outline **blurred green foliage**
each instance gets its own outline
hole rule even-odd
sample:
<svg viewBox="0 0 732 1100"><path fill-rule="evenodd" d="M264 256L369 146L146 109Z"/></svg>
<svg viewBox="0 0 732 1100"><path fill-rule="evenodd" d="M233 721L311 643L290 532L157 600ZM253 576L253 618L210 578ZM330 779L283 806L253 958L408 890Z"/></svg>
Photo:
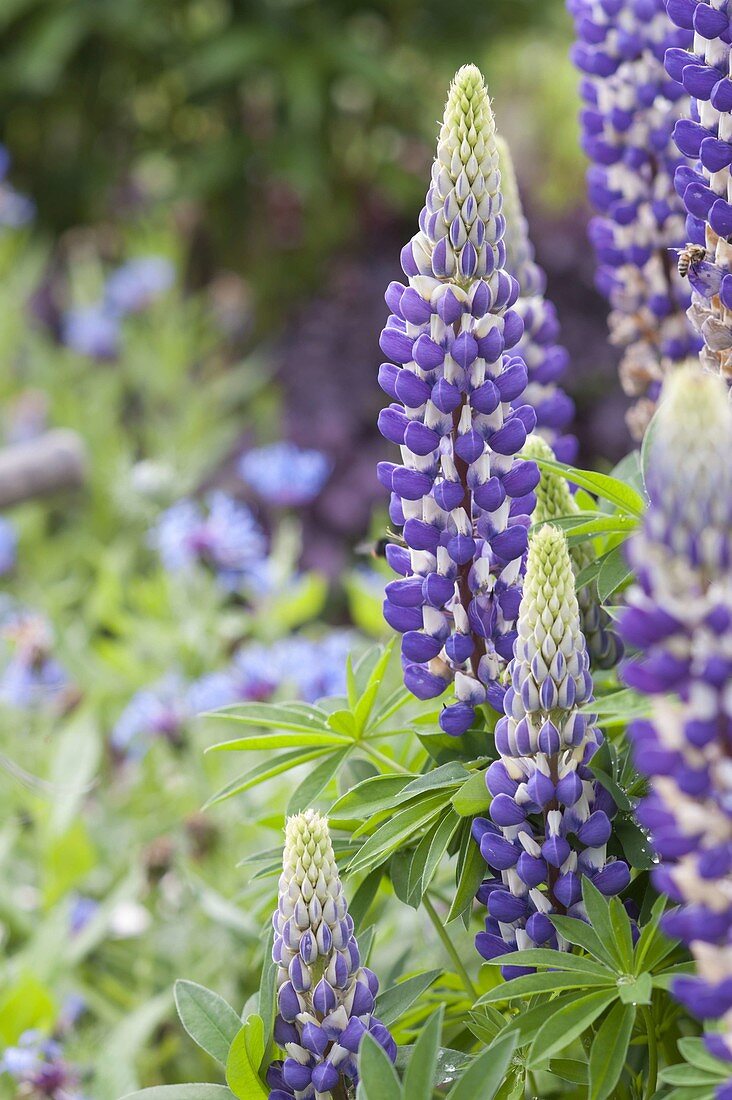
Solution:
<svg viewBox="0 0 732 1100"><path fill-rule="evenodd" d="M382 208L411 209L419 202L423 170L429 159L435 112L452 70L469 59L482 63L507 110L514 94L529 95L536 117L524 131L529 136L553 114L552 145L559 136L569 148L575 139L565 128L575 113L563 94L575 86L565 59L568 36L563 0L494 0L481 4L406 0L359 3L347 0L12 0L0 4L0 102L5 140L16 158L18 181L35 195L42 223L56 231L126 209L141 194L196 200L217 255L245 270L256 264L265 279L273 253L323 256L369 217L377 219ZM526 39L537 44L530 58L521 54Z"/></svg>

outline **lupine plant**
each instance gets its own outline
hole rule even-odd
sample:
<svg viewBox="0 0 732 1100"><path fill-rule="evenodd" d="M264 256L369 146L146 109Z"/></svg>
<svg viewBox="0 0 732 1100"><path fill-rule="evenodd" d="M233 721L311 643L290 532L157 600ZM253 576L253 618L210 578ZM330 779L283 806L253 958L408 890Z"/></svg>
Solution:
<svg viewBox="0 0 732 1100"><path fill-rule="evenodd" d="M665 373L697 350L700 343L684 314L689 304L689 290L677 270L673 249L685 248L684 209L674 188L674 170L690 171L689 162L678 151L672 137L673 124L688 113L689 100L674 71L664 71L664 52L677 53L690 43L690 29L677 29L666 16L663 0L567 0L576 23L577 40L572 56L582 75L580 90L584 105L581 116L583 148L592 162L588 174L589 198L598 215L589 226L598 261L597 286L610 303L610 340L624 350L619 373L626 392L639 398L628 416L634 438L641 438L647 426Z"/></svg>
<svg viewBox="0 0 732 1100"><path fill-rule="evenodd" d="M398 638L369 646L348 628L314 636L305 628L329 596L324 579L301 574L293 509L314 502L332 468L329 457L284 443L259 449L228 423L216 442L233 475L224 490L199 455L177 468L195 432L185 420L200 385L197 365L185 378L174 443L164 448L169 412L145 356L126 358L163 294L177 294L166 261L137 260L104 279L92 315L75 331L60 317L58 355L83 380L90 356L109 403L87 429L93 443L134 412L134 465L124 444L103 455L90 490L98 544L129 522L135 531L103 573L63 579L58 633L27 609L45 586L45 554L27 560L28 530L45 519L33 506L6 535L8 575L28 597L0 618L5 654L0 703L24 736L51 711L60 722L48 780L1 758L7 772L33 793L0 824L0 929L8 958L0 960L0 1097L201 1100L728 1100L732 1094L730 727L732 684L732 411L727 390L729 28L722 0L575 0L576 62L583 71L583 142L591 161L592 234L625 384L641 401L630 419L643 444L609 473L576 468L557 315L533 253L512 164L479 69L466 64L451 82L419 228L400 255L405 280L388 285L378 382L390 402L380 415L384 616ZM183 959L190 975L223 987L226 997L189 978L174 985L181 1025L199 1048L180 1066L135 1056L154 1033L177 1051L164 984ZM121 1007L111 1035L90 1067L76 1059L73 1037L98 1010L97 970ZM113 801L133 803L145 828L97 841L103 767ZM242 848L239 879L216 849L224 831ZM129 981L143 973L153 991L147 1003L130 1005ZM68 410L68 380L49 379L55 409ZM228 400L201 401L202 416L218 424ZM19 882L4 872L7 849L23 852ZM33 874L26 853L40 834L42 873ZM75 1005L67 1027L55 980ZM165 328L162 308L138 350ZM227 763L244 752L249 766L231 775ZM180 1084L181 1076L216 1074L216 1081ZM165 336L179 349L180 314Z"/></svg>
<svg viewBox="0 0 732 1100"><path fill-rule="evenodd" d="M730 845L729 826L730 564L732 407L685 317L686 289L675 267L681 214L672 183L671 129L687 106L684 89L663 76L662 49L684 45L659 3L575 4L583 44L575 57L590 75L582 94L595 103L584 119L588 151L600 163L590 182L603 219L593 231L615 316L611 325L626 347L625 374L640 362L645 406L633 423L650 422L642 445L609 474L567 465L566 402L556 386L565 358L530 245L507 147L500 141L483 77L473 65L460 69L451 85L419 231L401 253L405 282L389 284L379 383L391 400L378 425L400 454L378 468L389 495L385 556L397 579L385 583L384 616L402 638L347 659L345 693L306 704L253 701L213 714L207 722L230 725L234 738L211 746L217 753L274 751L218 791L216 805L305 766L289 800L284 859L277 847L248 862L258 883L280 874L273 940L266 941L261 986L241 1017L209 991L179 983L178 1006L184 1026L206 1050L212 1038L192 1000L229 1040L215 1043L228 1080L222 1096L312 1100L520 1100L528 1096L631 1100L727 1100L732 1089L729 973ZM366 962L372 949L395 983L380 994ZM148 1097L207 1100L207 1085Z"/></svg>

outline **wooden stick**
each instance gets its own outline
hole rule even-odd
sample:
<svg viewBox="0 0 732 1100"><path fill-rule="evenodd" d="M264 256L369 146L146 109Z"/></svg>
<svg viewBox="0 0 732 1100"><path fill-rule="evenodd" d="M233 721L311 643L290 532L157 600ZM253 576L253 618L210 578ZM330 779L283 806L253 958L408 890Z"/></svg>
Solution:
<svg viewBox="0 0 732 1100"><path fill-rule="evenodd" d="M57 492L81 487L86 481L87 465L85 448L82 440L74 431L63 429L54 429L30 441L16 444L0 449L0 508Z"/></svg>

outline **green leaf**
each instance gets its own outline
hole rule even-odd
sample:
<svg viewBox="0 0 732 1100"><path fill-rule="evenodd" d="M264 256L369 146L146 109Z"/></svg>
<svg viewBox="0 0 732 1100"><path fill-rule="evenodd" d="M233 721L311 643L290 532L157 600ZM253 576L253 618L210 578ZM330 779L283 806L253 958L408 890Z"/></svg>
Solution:
<svg viewBox="0 0 732 1100"><path fill-rule="evenodd" d="M336 775L347 760L354 748L349 746L332 753L307 775L293 792L288 803L287 814L296 814L312 805Z"/></svg>
<svg viewBox="0 0 732 1100"><path fill-rule="evenodd" d="M213 745L206 751L260 751L281 748L291 748L295 746L310 746L324 748L351 745L353 739L327 730L320 730L313 732L309 731L293 732L278 732L267 734L251 734L245 737Z"/></svg>
<svg viewBox="0 0 732 1100"><path fill-rule="evenodd" d="M274 1027L276 1003L275 988L277 965L272 958L272 948L274 937L274 929L270 926L268 930L263 949L263 959L260 976L260 982L258 994L258 1013L263 1023L263 1039L266 1052L270 1044Z"/></svg>
<svg viewBox="0 0 732 1100"><path fill-rule="evenodd" d="M484 1100L493 1100L505 1077L515 1049L515 1036L509 1035L498 1039L475 1060L461 1077L453 1086L447 1096L447 1100L476 1100L477 1096Z"/></svg>
<svg viewBox="0 0 732 1100"><path fill-rule="evenodd" d="M609 969L605 962L598 962L590 958L548 948L534 948L507 953L489 961L486 965L542 966L571 971L599 977L611 981L615 980L614 968ZM561 918L567 920L573 918Z"/></svg>
<svg viewBox="0 0 732 1100"><path fill-rule="evenodd" d="M441 974L442 970L430 970L407 979L389 988L379 995L376 1002L376 1016L387 1026L392 1026L433 983Z"/></svg>
<svg viewBox="0 0 732 1100"><path fill-rule="evenodd" d="M685 1065L674 1065L663 1070L661 1074L662 1081L667 1084L689 1087L694 1086L707 1086L719 1083L719 1076L710 1074L697 1066Z"/></svg>
<svg viewBox="0 0 732 1100"><path fill-rule="evenodd" d="M207 716L223 721L232 721L260 729L272 729L303 733L327 732L327 715L321 709L300 703L254 703L239 704L216 711Z"/></svg>
<svg viewBox="0 0 732 1100"><path fill-rule="evenodd" d="M463 817L472 817L485 811L491 803L491 797L486 786L485 771L479 771L472 774L462 785L452 798L452 804L457 814Z"/></svg>
<svg viewBox="0 0 732 1100"><path fill-rule="evenodd" d="M619 817L613 824L614 832L621 844L628 863L634 868L641 870L649 870L654 864L653 850L648 836L632 817Z"/></svg>
<svg viewBox="0 0 732 1100"><path fill-rule="evenodd" d="M609 904L606 898L591 882L588 877L584 876L582 882L582 890L583 900L587 913L589 925L612 954L614 961L620 970L632 971L632 943L630 959L625 960L622 952L615 941L613 923L611 917Z"/></svg>
<svg viewBox="0 0 732 1100"><path fill-rule="evenodd" d="M549 918L563 937L570 942L582 947L598 960L613 969L617 968L617 963L609 949L605 947L599 936L590 926L580 919L550 914Z"/></svg>
<svg viewBox="0 0 732 1100"><path fill-rule="evenodd" d="M612 926L613 942L622 965L629 972L633 970L634 951L631 928L630 919L626 911L617 897L613 897L610 901L609 906L610 921Z"/></svg>
<svg viewBox="0 0 732 1100"><path fill-rule="evenodd" d="M459 826L459 819L450 809L440 821L433 833L427 833L425 839L430 841L426 859L422 868L419 889L420 897L424 894L438 869L452 838Z"/></svg>
<svg viewBox="0 0 732 1100"><path fill-rule="evenodd" d="M610 596L624 585L634 575L627 563L622 545L614 548L604 557L597 579L597 588L600 601L604 603Z"/></svg>
<svg viewBox="0 0 732 1100"><path fill-rule="evenodd" d="M358 732L362 732L366 728L372 713L374 704L391 659L396 639L392 639L389 644L385 647L371 673L366 688L354 708L354 718Z"/></svg>
<svg viewBox="0 0 732 1100"><path fill-rule="evenodd" d="M678 1048L687 1063L717 1075L726 1073L729 1069L728 1064L712 1055L701 1038L683 1038L678 1041Z"/></svg>
<svg viewBox="0 0 732 1100"><path fill-rule="evenodd" d="M627 1005L651 1004L652 980L650 973L644 972L631 980L625 979L619 979L617 985L620 1001Z"/></svg>
<svg viewBox="0 0 732 1100"><path fill-rule="evenodd" d="M388 1057L382 1048L369 1033L365 1033L359 1049L359 1066L360 1080L357 1095L364 1100L400 1100L402 1094L398 1077Z"/></svg>
<svg viewBox="0 0 732 1100"><path fill-rule="evenodd" d="M259 1067L263 1058L265 1045L263 1020L257 1015L250 1015L231 1044L226 1066L226 1081L233 1093L241 1100L266 1100L270 1092L263 1084L259 1076Z"/></svg>
<svg viewBox="0 0 732 1100"><path fill-rule="evenodd" d="M469 823L466 823L465 833L458 860L456 888L451 907L446 919L446 924L470 912L476 892L485 874L485 863L478 847L471 835Z"/></svg>
<svg viewBox="0 0 732 1100"><path fill-rule="evenodd" d="M243 773L224 787L208 800L203 808L205 810L216 804L245 791L296 767L325 755L330 750L326 747L321 749L304 750L297 748L288 752L279 754L274 760L270 758L257 764Z"/></svg>
<svg viewBox="0 0 732 1100"><path fill-rule="evenodd" d="M571 991L560 995L549 1001L544 997L536 1004L510 1019L505 1025L500 1034L515 1033L518 1038L518 1045L523 1046L530 1042L551 1016L576 1003L587 995L581 991L577 992ZM481 1006L486 1009L492 1006Z"/></svg>
<svg viewBox="0 0 732 1100"><path fill-rule="evenodd" d="M383 875L382 868L378 868L366 876L352 896L348 908L356 928L361 928L365 917L378 891ZM359 934L359 943L361 936Z"/></svg>
<svg viewBox="0 0 732 1100"><path fill-rule="evenodd" d="M588 1067L587 1063L575 1059L565 1058L559 1058L550 1060L548 1068L550 1072L561 1079L574 1084L586 1085L588 1080Z"/></svg>
<svg viewBox="0 0 732 1100"><path fill-rule="evenodd" d="M508 1001L520 998L527 998L538 993L549 993L563 989L581 989L591 987L609 987L613 984L613 976L609 973L603 977L589 974L585 972L561 972L551 971L522 976L500 984L480 997L478 1004Z"/></svg>
<svg viewBox="0 0 732 1100"><path fill-rule="evenodd" d="M366 841L355 855L348 868L349 874L372 867L385 860L407 838L412 838L417 830L427 825L432 818L438 815L447 800L443 792L439 792L431 797L418 800L393 814Z"/></svg>
<svg viewBox="0 0 732 1100"><path fill-rule="evenodd" d="M620 1078L627 1055L636 1015L634 1007L626 1004L616 1004L612 1008L598 1030L592 1045L589 1064L590 1082L588 1100L605 1100L612 1095L616 1085Z"/></svg>
<svg viewBox="0 0 732 1100"><path fill-rule="evenodd" d="M226 1086L204 1083L182 1084L157 1086L127 1094L122 1100L234 1100L234 1095Z"/></svg>
<svg viewBox="0 0 732 1100"><path fill-rule="evenodd" d="M442 1004L423 1026L414 1048L406 1071L404 1075L403 1088L404 1095L412 1100L432 1100L437 1059L440 1046L440 1041L444 1011Z"/></svg>
<svg viewBox="0 0 732 1100"><path fill-rule="evenodd" d="M225 1067L231 1044L241 1028L241 1019L233 1008L218 994L194 982L183 980L177 980L174 987L175 1004L182 1024L189 1036L204 1050Z"/></svg>
<svg viewBox="0 0 732 1100"><path fill-rule="evenodd" d="M587 1030L594 1021L617 997L617 990L607 991L603 990L588 994L555 1012L539 1029L532 1042L527 1059L528 1068L535 1069L553 1055L566 1047Z"/></svg>
<svg viewBox="0 0 732 1100"><path fill-rule="evenodd" d="M371 817L376 813L390 808L395 804L397 797L404 789L409 782L410 777L402 774L370 776L343 794L330 808L329 817L336 818Z"/></svg>
<svg viewBox="0 0 732 1100"><path fill-rule="evenodd" d="M614 504L623 511L629 512L638 517L642 517L646 507L645 502L638 492L619 479L601 473L584 471L553 460L539 459L535 460L540 467L554 471L564 477L570 482Z"/></svg>

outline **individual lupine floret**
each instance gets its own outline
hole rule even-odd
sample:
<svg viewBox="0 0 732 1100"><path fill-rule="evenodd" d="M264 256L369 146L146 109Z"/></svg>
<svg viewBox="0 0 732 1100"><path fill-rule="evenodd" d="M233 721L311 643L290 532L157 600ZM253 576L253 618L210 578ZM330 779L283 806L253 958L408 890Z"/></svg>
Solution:
<svg viewBox="0 0 732 1100"><path fill-rule="evenodd" d="M273 1063L268 1073L269 1100L330 1100L345 1094L346 1084L356 1086L358 1079L358 1050L364 1034L368 1031L394 1061L397 1048L387 1028L373 1015L378 978L362 964L336 863L326 818L311 809L287 820L278 906L273 917L274 935L273 958L277 966L278 1013L275 1025L275 1040L286 1051L286 1060Z"/></svg>
<svg viewBox="0 0 732 1100"><path fill-rule="evenodd" d="M630 558L638 576L620 625L625 641L640 650L640 658L626 665L623 678L631 687L652 697L652 719L634 723L630 729L638 769L651 778L651 793L639 809L639 819L648 828L661 865L654 873L656 886L683 906L666 917L666 930L688 944L697 962L698 976L678 978L673 991L689 1010L703 1018L722 1018L722 1033L707 1038L714 1053L732 1060L732 769L729 757L732 740L732 411L722 379L693 365L680 369L668 382L651 441L647 478L650 503L641 531L630 542Z"/></svg>
<svg viewBox="0 0 732 1100"><path fill-rule="evenodd" d="M505 716L497 723L495 735L499 758L486 771L486 782L492 797L489 819L476 818L472 832L494 876L483 882L477 896L489 909L484 931L475 938L478 951L487 959L540 944L562 948L566 946L548 918L551 913L584 917L580 879L586 874L603 894L614 895L626 887L630 877L626 863L607 859L606 846L612 831L611 820L616 808L608 792L595 781L588 765L603 738L590 715L582 713L582 706L592 699L592 682L567 544L563 533L547 524L530 541L514 658L510 666L511 685L504 698ZM509 967L507 978L526 971Z"/></svg>
<svg viewBox="0 0 732 1100"><path fill-rule="evenodd" d="M603 669L615 667L622 653L622 645L616 633L612 630L610 618L589 585L581 588L577 593L582 628L593 667ZM536 524L549 522L579 513L580 509L570 490L567 480L555 471L542 467L540 482L536 489L536 506L532 515L532 521ZM555 461L555 454L545 440L536 434L531 434L522 452L524 457L534 460ZM570 547L570 556L576 577L596 559L590 542L586 542Z"/></svg>
<svg viewBox="0 0 732 1100"><path fill-rule="evenodd" d="M688 252L688 275L693 291L689 317L705 341L700 358L704 365L722 374L728 384L732 382L732 246L729 239L732 235L732 83L730 77L730 13L726 1L667 0L668 15L689 39L682 48L668 49L665 67L672 78L680 82L692 99L690 115L676 123L674 134L679 150L696 163L676 169L676 188L688 212L687 239L693 247Z"/></svg>
<svg viewBox="0 0 732 1100"><path fill-rule="evenodd" d="M524 333L514 350L524 359L528 373L528 384L520 400L533 406L537 417L536 432L550 443L562 462L571 462L575 459L578 445L575 437L565 432L574 415L574 403L557 383L567 368L569 359L567 350L559 344L559 322L554 305L545 298L546 274L536 262L527 221L524 214L514 167L507 143L498 136L499 161L504 216L506 220L506 268L519 283L520 295L514 307L524 321Z"/></svg>
<svg viewBox="0 0 732 1100"><path fill-rule="evenodd" d="M402 251L402 266L409 284L391 283L385 296L392 312L379 344L391 361L380 366L379 382L394 402L379 415L381 433L401 448L402 464L380 463L379 478L391 492L390 518L402 530L406 546L388 545L387 561L402 578L387 586L384 609L387 622L403 634L402 651L407 687L422 699L438 696L454 678L458 702L444 709L439 723L448 733L461 734L471 725L477 704L503 696L496 680L512 653L530 511L539 470L516 457L537 417L529 405L516 406L527 382L527 367L519 357L504 354L520 340L524 324L513 307L518 297L518 283L505 269L506 255L494 117L481 73L472 65L459 70L450 89L419 232Z"/></svg>
<svg viewBox="0 0 732 1100"><path fill-rule="evenodd" d="M663 0L567 0L578 33L572 59L583 74L580 89L585 106L581 116L583 148L592 162L588 173L589 197L598 214L589 229L598 260L597 286L612 306L609 321L612 342L624 350L619 372L625 392L640 399L627 415L632 434L640 439L653 412L664 374L699 349L699 340L685 316L691 293L677 271L669 249L682 249L686 241L683 205L674 189L674 170L689 163L678 152L671 136L675 121L688 112L688 99L682 86L665 73L663 62L666 49L688 46L690 33L676 28L667 17Z"/></svg>

